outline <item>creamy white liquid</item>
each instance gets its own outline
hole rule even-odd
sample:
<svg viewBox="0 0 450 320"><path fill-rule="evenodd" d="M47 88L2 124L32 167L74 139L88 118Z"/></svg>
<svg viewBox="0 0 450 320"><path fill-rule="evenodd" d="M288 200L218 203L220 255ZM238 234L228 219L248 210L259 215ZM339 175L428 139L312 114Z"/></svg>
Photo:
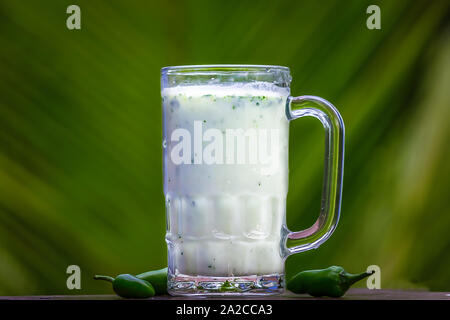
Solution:
<svg viewBox="0 0 450 320"><path fill-rule="evenodd" d="M164 163L165 171L164 192L166 197L169 270L176 275L203 276L234 276L279 274L284 272L283 258L280 253L280 236L285 214L285 202L287 191L288 157L288 121L285 114L285 105L289 90L263 83L255 83L246 85L208 86L181 86L164 89L162 93L164 113ZM227 163L226 154L227 129L239 129L253 129L258 134L266 132L278 132L278 143L269 143L270 163L249 163L250 153L255 150L246 147L244 164L237 162L237 148L235 152L236 161ZM207 130L212 128L220 130L225 147L221 161L206 165L203 151L210 141L198 141ZM191 146L190 153L179 152L181 139L173 140L173 131L185 128L190 134ZM190 155L191 163L174 164L173 155ZM197 132L193 129L197 123ZM201 148L194 149L194 144Z"/></svg>

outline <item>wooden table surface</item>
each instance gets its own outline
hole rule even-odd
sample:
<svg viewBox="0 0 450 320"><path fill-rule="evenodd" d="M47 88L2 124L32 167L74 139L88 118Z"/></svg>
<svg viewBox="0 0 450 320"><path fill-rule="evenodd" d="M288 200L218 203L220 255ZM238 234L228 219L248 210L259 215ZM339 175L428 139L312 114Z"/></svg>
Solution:
<svg viewBox="0 0 450 320"><path fill-rule="evenodd" d="M337 299L350 300L450 300L450 292L438 292L398 290L372 290L359 288L355 288L349 290L344 297L339 298ZM293 300L321 299L319 298L314 298L307 295L296 295L288 292L280 296L272 296L260 297L256 296L248 297L239 297L239 298L231 296L225 297L185 297L157 296L147 300L200 300L204 299L227 300L233 299L246 300ZM53 296L0 296L0 300L111 300L122 299L115 295L55 295ZM331 299L329 298L321 298L324 299Z"/></svg>

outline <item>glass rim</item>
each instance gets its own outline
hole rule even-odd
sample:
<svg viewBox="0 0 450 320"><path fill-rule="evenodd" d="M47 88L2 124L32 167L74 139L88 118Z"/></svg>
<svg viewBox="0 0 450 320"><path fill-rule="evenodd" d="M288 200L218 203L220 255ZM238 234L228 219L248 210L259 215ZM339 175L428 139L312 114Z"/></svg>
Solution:
<svg viewBox="0 0 450 320"><path fill-rule="evenodd" d="M204 72L209 73L224 72L237 73L241 72L252 73L264 73L283 72L289 74L290 70L288 67L275 65L264 65L242 64L212 64L208 65L191 65L169 66L164 67L160 70L162 75L168 74L172 74L176 75L178 74L183 75L196 74Z"/></svg>

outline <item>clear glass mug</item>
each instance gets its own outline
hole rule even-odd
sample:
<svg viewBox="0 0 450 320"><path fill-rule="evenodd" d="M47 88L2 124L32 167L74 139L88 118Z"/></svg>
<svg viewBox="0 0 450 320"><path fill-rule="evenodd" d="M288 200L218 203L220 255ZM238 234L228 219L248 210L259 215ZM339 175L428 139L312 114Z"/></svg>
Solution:
<svg viewBox="0 0 450 320"><path fill-rule="evenodd" d="M344 149L344 125L340 114L332 104L321 98L312 96L291 97L289 88L291 77L288 67L252 65L200 65L168 67L161 70L161 90L163 105L163 138L164 192L166 204L168 259L168 290L171 295L278 294L284 291L284 262L289 255L316 248L329 238L338 223L341 201ZM307 116L315 117L321 121L326 132L324 177L321 209L317 221L308 229L295 232L289 230L286 225L285 211L288 186L288 155L289 121Z"/></svg>

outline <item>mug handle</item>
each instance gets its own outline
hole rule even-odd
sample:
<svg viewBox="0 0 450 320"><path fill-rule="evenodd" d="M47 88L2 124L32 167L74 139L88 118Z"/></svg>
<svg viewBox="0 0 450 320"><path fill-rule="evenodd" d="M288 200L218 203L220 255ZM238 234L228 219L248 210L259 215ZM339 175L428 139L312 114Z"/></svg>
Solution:
<svg viewBox="0 0 450 320"><path fill-rule="evenodd" d="M285 225L284 236L285 242L284 249L285 247L284 257L297 253L317 248L329 238L337 226L340 214L343 176L344 148L344 134L345 130L343 121L341 116L335 107L329 102L319 97L306 95L297 97L288 97L286 104L286 114L289 121L308 116L316 118L320 120L325 130L325 152L324 175L322 190L321 207L319 216L315 223L309 228L304 230L295 232L291 231Z"/></svg>

